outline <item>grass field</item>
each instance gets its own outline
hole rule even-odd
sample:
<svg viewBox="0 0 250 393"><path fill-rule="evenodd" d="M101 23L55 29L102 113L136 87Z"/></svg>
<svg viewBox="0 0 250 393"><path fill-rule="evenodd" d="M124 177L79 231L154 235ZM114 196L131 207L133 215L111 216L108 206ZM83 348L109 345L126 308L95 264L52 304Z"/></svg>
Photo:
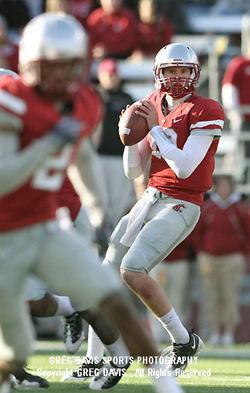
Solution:
<svg viewBox="0 0 250 393"><path fill-rule="evenodd" d="M203 350L198 359L196 364L190 364L186 370L186 374L178 379L178 383L183 386L186 393L250 393L250 345L242 345L240 346L235 346L231 349L218 348L217 350L208 347ZM64 348L62 343L56 342L42 342L40 341L36 343L36 354L30 358L28 364L29 372L40 375L49 380L50 384L50 391L53 393L65 392L76 393L83 390L88 390L90 380L81 383L73 382L60 382L62 375L68 370L75 369L77 365L69 363L75 363L76 359L73 355L68 355ZM112 391L119 393L153 393L150 379L145 368L144 376L137 375L142 372L143 366L135 360L119 383ZM77 354L80 358L84 356L86 352L86 342Z"/></svg>

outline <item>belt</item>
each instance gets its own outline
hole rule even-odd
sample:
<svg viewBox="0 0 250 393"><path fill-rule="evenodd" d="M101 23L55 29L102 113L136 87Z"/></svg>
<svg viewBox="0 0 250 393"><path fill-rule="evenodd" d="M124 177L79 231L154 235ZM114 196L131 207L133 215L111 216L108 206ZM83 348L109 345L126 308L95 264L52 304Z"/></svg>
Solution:
<svg viewBox="0 0 250 393"><path fill-rule="evenodd" d="M159 199L164 199L170 196L168 196L168 195L161 192L162 191L157 190L156 194L154 195Z"/></svg>

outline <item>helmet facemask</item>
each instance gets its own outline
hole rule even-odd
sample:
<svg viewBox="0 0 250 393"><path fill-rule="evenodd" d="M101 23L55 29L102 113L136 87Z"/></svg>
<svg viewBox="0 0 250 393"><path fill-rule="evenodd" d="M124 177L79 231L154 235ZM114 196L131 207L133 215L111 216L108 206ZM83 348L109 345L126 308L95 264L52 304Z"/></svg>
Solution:
<svg viewBox="0 0 250 393"><path fill-rule="evenodd" d="M199 86L200 68L198 60L196 55L192 49L182 44L170 44L159 51L155 59L154 67L155 77L155 84L156 90L163 92L172 97L177 99L183 97L188 94L195 92ZM190 77L164 77L163 73L163 69L168 68L173 68L175 67L191 68ZM190 61L190 57L192 57L195 62ZM189 51L191 51L191 55L190 55Z"/></svg>
<svg viewBox="0 0 250 393"><path fill-rule="evenodd" d="M84 77L85 63L82 59L73 59L69 60L65 59L63 60L49 61L45 60L34 62L29 62L26 66L22 71L22 76L25 81L29 86L38 87L41 91L50 95L59 96L59 97L74 91L78 81ZM59 66L59 71L52 70Z"/></svg>

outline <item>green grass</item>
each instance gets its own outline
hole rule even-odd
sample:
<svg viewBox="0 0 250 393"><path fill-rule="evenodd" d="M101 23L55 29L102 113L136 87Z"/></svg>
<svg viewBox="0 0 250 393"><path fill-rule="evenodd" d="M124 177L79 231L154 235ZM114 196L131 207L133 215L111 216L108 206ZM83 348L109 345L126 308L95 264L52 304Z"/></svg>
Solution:
<svg viewBox="0 0 250 393"><path fill-rule="evenodd" d="M231 350L226 350L222 348L214 351L210 348L203 350L198 359L196 364L190 364L186 370L186 374L178 379L178 383L183 386L186 393L250 393L250 350L248 346L236 346ZM36 374L42 371L44 377L49 380L51 393L67 392L76 393L84 390L88 390L90 380L81 383L73 382L60 382L62 376L65 371L77 368L76 367L74 355L68 355L61 345L61 347L55 346L51 343L45 342L43 350L43 343L39 342L39 348L34 355L29 359L28 364L29 372ZM151 381L147 374L147 370L144 371L144 377L137 375L144 367L135 360L132 365L116 387L112 391L119 393L153 393ZM86 354L86 342L82 349L77 354L80 358ZM204 375L198 375L199 373Z"/></svg>

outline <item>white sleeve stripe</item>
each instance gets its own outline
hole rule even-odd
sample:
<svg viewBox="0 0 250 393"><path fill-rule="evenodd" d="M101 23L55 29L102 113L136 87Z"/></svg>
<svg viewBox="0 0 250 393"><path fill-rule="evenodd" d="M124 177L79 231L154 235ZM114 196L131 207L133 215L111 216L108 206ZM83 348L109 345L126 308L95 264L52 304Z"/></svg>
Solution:
<svg viewBox="0 0 250 393"><path fill-rule="evenodd" d="M191 130L195 128L202 128L213 125L216 125L222 128L223 128L224 122L225 121L219 120L211 120L209 121L201 121L191 125L190 127L190 131Z"/></svg>
<svg viewBox="0 0 250 393"><path fill-rule="evenodd" d="M22 115L26 113L27 109L27 105L25 101L20 98L16 97L9 93L3 90L1 90L0 93L0 104L7 109L12 111L19 115Z"/></svg>
<svg viewBox="0 0 250 393"><path fill-rule="evenodd" d="M190 135L208 135L217 136L221 136L221 129L195 129L190 132Z"/></svg>
<svg viewBox="0 0 250 393"><path fill-rule="evenodd" d="M1 108L0 109L0 130L3 131L14 131L18 132L22 130L23 126L23 124L22 119L18 116Z"/></svg>

